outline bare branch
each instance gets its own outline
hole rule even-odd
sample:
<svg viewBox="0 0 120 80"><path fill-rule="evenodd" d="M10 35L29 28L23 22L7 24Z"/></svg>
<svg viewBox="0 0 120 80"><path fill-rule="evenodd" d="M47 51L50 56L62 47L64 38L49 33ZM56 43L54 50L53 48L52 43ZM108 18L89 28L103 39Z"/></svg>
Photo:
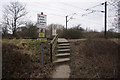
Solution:
<svg viewBox="0 0 120 80"><path fill-rule="evenodd" d="M3 13L5 14L3 14L4 18L4 24L6 24L8 28L12 30L13 31L13 35L14 35L17 28L19 26L22 24L21 21L20 17L21 18L24 17L27 13L25 7L26 6L18 2L10 2L10 4L5 6L4 9Z"/></svg>

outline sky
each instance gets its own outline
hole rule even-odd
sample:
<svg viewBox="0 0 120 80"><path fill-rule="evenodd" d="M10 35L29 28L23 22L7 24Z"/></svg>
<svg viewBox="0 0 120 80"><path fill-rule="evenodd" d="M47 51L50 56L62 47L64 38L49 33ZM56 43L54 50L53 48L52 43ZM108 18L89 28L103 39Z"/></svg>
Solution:
<svg viewBox="0 0 120 80"><path fill-rule="evenodd" d="M68 16L68 20L69 18L68 24L68 28L74 27L75 26L79 24L81 24L81 27L90 29L99 31L104 30L104 13L98 12L100 11L104 11L104 5L99 5L104 2L106 1L104 0L1 0L0 3L0 21L2 21L2 12L3 6L7 5L9 2L14 1L18 1L24 3L22 4L26 4L26 9L28 13L29 14L27 14L25 19L29 21L36 22L37 22L37 14L40 14L42 12L47 15L47 25L52 24L52 23L55 24L60 24L65 26L66 22L66 20L65 16L69 15ZM111 25L109 21L113 22L115 17L111 18L108 17L108 23L107 30L109 29ZM114 12L110 12L109 9L112 7L108 5L108 13L109 11L108 16L112 16L113 16ZM87 10L86 12L86 9L96 10L98 11L90 14L87 14L92 11ZM70 19L72 17L73 15L73 19ZM110 1L111 0L107 1L110 2ZM113 7L112 9L114 9ZM85 15L86 14L88 15ZM82 16L83 15L85 16Z"/></svg>

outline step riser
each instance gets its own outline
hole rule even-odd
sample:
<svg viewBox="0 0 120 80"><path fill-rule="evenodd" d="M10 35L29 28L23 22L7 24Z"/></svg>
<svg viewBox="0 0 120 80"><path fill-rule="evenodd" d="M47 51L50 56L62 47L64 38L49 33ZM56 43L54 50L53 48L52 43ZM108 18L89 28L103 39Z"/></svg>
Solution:
<svg viewBox="0 0 120 80"><path fill-rule="evenodd" d="M59 49L70 49L70 47L62 47L64 48L60 47L62 48L56 48Z"/></svg>
<svg viewBox="0 0 120 80"><path fill-rule="evenodd" d="M56 63L60 63L69 62L71 60L65 60L65 61L53 62Z"/></svg>
<svg viewBox="0 0 120 80"><path fill-rule="evenodd" d="M53 65L60 65L65 64L70 62L70 57L69 59L70 55L70 42L69 42L65 39L60 38L57 43L58 44L57 47L57 54L55 55L56 59L53 63L55 64Z"/></svg>
<svg viewBox="0 0 120 80"><path fill-rule="evenodd" d="M63 56L55 56L58 58L67 58L71 55L65 55Z"/></svg>
<svg viewBox="0 0 120 80"><path fill-rule="evenodd" d="M56 42L59 44L70 43L68 42Z"/></svg>
<svg viewBox="0 0 120 80"><path fill-rule="evenodd" d="M58 53L70 53L70 51L58 51Z"/></svg>
<svg viewBox="0 0 120 80"><path fill-rule="evenodd" d="M71 46L69 45L57 45L60 46Z"/></svg>
<svg viewBox="0 0 120 80"><path fill-rule="evenodd" d="M54 65L58 65L59 67L59 65L68 64L70 63L70 60L68 61L61 62L52 64Z"/></svg>

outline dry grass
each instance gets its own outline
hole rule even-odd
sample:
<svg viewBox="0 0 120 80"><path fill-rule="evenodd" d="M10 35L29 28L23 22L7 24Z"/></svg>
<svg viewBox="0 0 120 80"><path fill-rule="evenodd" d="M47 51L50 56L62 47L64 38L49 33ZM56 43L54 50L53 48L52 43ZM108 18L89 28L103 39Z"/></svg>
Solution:
<svg viewBox="0 0 120 80"><path fill-rule="evenodd" d="M118 48L118 44L117 44L114 42L109 40L103 39L89 39L87 40L82 42L78 41L71 43L72 50L71 55L71 63L70 65L72 70L71 77L74 78L115 78L119 76L118 73L119 73L119 69L118 65L119 67Z"/></svg>
<svg viewBox="0 0 120 80"><path fill-rule="evenodd" d="M47 43L45 44L44 45L44 73L41 73L41 55L40 48L41 50L40 42L39 42L36 40L24 39L20 39L16 40L16 39L11 40L5 39L4 41L3 39L2 46L2 52L3 68L2 66L3 70L2 69L3 73L2 77L5 78L37 78L50 77L49 75L53 68L52 64L50 63L49 54L49 47Z"/></svg>

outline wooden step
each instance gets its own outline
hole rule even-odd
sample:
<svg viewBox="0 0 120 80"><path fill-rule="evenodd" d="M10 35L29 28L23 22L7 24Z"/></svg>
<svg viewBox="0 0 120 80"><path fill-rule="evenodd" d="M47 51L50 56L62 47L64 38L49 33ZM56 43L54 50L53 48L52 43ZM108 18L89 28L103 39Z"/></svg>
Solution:
<svg viewBox="0 0 120 80"><path fill-rule="evenodd" d="M70 58L60 58L55 61L52 63L60 63L70 61Z"/></svg>
<svg viewBox="0 0 120 80"><path fill-rule="evenodd" d="M68 41L64 42L60 41L62 42L56 42L59 44L70 43Z"/></svg>
<svg viewBox="0 0 120 80"><path fill-rule="evenodd" d="M70 56L70 53L63 53L55 55L57 57L63 57Z"/></svg>
<svg viewBox="0 0 120 80"><path fill-rule="evenodd" d="M70 49L58 49L57 52L59 53L63 53L70 52Z"/></svg>
<svg viewBox="0 0 120 80"><path fill-rule="evenodd" d="M64 38L58 38L58 42L67 42L69 41Z"/></svg>
<svg viewBox="0 0 120 80"><path fill-rule="evenodd" d="M59 46L70 46L70 44L68 43L62 43L64 44L59 44Z"/></svg>
<svg viewBox="0 0 120 80"><path fill-rule="evenodd" d="M70 49L70 46L59 46L58 49Z"/></svg>

